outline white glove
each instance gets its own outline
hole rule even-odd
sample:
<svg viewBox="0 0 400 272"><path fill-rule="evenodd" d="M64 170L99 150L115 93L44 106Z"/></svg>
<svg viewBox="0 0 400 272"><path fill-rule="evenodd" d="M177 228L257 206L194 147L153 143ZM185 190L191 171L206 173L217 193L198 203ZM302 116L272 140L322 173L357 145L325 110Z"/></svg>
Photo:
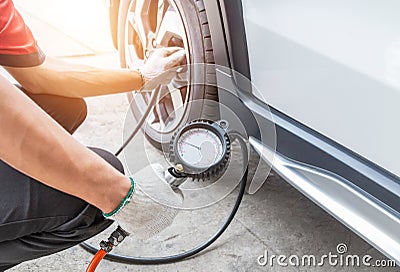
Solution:
<svg viewBox="0 0 400 272"><path fill-rule="evenodd" d="M149 57L144 65L140 70L144 80L145 85L150 82L149 86L145 86L146 89L154 88L156 87L152 85L161 85L168 84L176 74L173 68L185 64L186 56L185 50L179 47L167 47L165 48L154 49L151 53Z"/></svg>
<svg viewBox="0 0 400 272"><path fill-rule="evenodd" d="M178 212L178 208L182 206L183 198L179 191L174 191L164 178L164 170L160 164L153 164L143 169L134 175L135 188L130 202L111 218L117 221L121 228L130 233L130 235L139 240L145 240L157 234L167 227L171 225ZM157 202L153 200L155 198Z"/></svg>

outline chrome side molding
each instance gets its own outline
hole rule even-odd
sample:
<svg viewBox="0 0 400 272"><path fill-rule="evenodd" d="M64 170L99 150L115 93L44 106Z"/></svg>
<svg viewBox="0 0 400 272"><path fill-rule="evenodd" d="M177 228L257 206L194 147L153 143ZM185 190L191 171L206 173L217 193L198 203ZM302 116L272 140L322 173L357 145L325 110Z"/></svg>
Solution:
<svg viewBox="0 0 400 272"><path fill-rule="evenodd" d="M394 260L400 265L400 214L359 188L355 186L350 182L336 174L323 169L296 161L274 152L257 140L256 138L250 137L249 142L260 156L282 177L290 184L322 208L348 227L365 240L383 253L388 257Z"/></svg>

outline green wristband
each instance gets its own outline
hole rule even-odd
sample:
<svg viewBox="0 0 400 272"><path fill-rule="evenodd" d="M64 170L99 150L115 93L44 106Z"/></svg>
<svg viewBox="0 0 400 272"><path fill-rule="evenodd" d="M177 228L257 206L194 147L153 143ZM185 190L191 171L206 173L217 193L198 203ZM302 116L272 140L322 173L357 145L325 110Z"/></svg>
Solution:
<svg viewBox="0 0 400 272"><path fill-rule="evenodd" d="M135 185L134 181L132 177L129 177L129 178L131 182L131 187L127 195L127 196L124 197L118 207L111 212L109 213L103 213L103 216L107 218L108 218L116 214L124 207L129 203L132 197L134 190Z"/></svg>

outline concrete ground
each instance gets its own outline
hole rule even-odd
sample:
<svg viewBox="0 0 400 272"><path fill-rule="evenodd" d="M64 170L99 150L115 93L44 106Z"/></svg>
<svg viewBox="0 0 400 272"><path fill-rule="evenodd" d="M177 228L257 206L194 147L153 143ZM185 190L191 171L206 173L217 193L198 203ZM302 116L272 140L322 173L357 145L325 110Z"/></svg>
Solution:
<svg viewBox="0 0 400 272"><path fill-rule="evenodd" d="M245 196L238 214L225 234L205 252L194 258L174 264L151 266L128 265L104 261L97 271L281 271L400 271L393 268L351 267L330 266L326 263L323 267L281 267L276 264L260 266L256 259L267 251L269 255L289 255L296 254L300 256L313 254L319 257L330 252L336 255L336 248L339 243L347 244L349 254L370 255L375 259L386 259L384 256L290 186L277 175L271 174L264 185L256 194ZM40 45L48 55L61 57L70 61L109 67L118 67L118 56L110 42L106 10L101 1L94 0L86 1L15 0L16 4L38 39ZM200 243L213 234L226 217L234 202L235 194L232 194L218 204L201 210L181 212L172 227L151 240L141 243L128 239L115 251L121 254L136 256L155 256L180 253ZM74 136L85 145L101 147L114 152L122 142L123 123L129 108L124 94L86 99L90 109L88 118ZM10 270L23 272L42 271L84 271L92 255L77 246L57 254L24 263ZM92 244L97 245L99 241L108 237L106 232L92 239Z"/></svg>

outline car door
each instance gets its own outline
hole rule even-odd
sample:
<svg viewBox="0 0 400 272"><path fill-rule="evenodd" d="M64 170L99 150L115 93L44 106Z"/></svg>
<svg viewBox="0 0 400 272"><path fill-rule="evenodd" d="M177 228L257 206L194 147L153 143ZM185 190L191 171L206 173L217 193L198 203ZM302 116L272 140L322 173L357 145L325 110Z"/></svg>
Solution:
<svg viewBox="0 0 400 272"><path fill-rule="evenodd" d="M307 0L300 1L294 0L243 0L243 5L252 80L261 93L262 97L269 105L327 137L346 147L400 177L400 167L397 156L400 152L400 129L398 120L400 116L400 17L398 13L400 9L400 1L356 0L349 1L343 0L329 1Z"/></svg>

